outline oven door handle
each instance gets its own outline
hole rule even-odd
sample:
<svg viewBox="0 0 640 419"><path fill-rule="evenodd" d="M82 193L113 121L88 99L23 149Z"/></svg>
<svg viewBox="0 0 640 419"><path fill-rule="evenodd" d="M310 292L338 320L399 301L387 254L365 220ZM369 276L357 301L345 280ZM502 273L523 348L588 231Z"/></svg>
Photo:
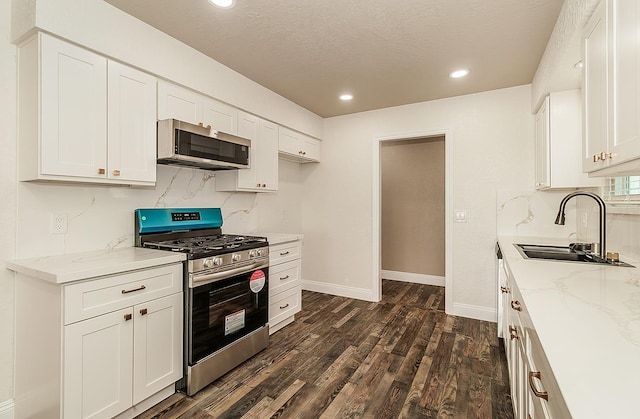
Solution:
<svg viewBox="0 0 640 419"><path fill-rule="evenodd" d="M190 275L189 283L189 287L192 288L228 278L246 273L248 273L257 269L269 267L269 260L265 259L254 263L236 268L218 272L199 275Z"/></svg>

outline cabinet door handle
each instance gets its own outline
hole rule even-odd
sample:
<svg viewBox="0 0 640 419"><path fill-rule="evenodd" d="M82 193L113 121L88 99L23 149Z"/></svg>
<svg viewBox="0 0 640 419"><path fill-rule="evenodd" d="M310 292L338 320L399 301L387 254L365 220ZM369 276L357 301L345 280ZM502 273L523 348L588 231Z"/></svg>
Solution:
<svg viewBox="0 0 640 419"><path fill-rule="evenodd" d="M501 286L500 288L502 293L509 293L510 291L507 287Z"/></svg>
<svg viewBox="0 0 640 419"><path fill-rule="evenodd" d="M511 301L511 305L512 309L513 309L517 311L522 311L521 305L520 305L519 301L515 300L516 301Z"/></svg>
<svg viewBox="0 0 640 419"><path fill-rule="evenodd" d="M145 285L141 285L140 287L134 289L128 290L123 289L121 292L122 294L126 294L134 292L139 291L146 289Z"/></svg>
<svg viewBox="0 0 640 419"><path fill-rule="evenodd" d="M284 256L289 254L291 252L287 251L285 252L280 252L280 256Z"/></svg>
<svg viewBox="0 0 640 419"><path fill-rule="evenodd" d="M99 168L97 172L99 173L97 174L101 174L101 175L106 173L106 170L103 168Z"/></svg>
<svg viewBox="0 0 640 419"><path fill-rule="evenodd" d="M287 275L283 277L280 277L280 280L285 280L289 279L289 277L291 276Z"/></svg>
<svg viewBox="0 0 640 419"><path fill-rule="evenodd" d="M600 159L604 161L604 160L608 159L612 159L613 157L613 153L609 152L610 153L601 152L600 155Z"/></svg>
<svg viewBox="0 0 640 419"><path fill-rule="evenodd" d="M128 313L124 315L124 320L127 321L131 320L132 318L132 314Z"/></svg>
<svg viewBox="0 0 640 419"><path fill-rule="evenodd" d="M593 157L593 162L595 163L599 161L600 160L600 156L596 154L594 154Z"/></svg>
<svg viewBox="0 0 640 419"><path fill-rule="evenodd" d="M543 399L547 401L548 401L548 392L537 390L534 385L533 379L536 378L541 381L541 373L538 371L530 371L528 375L528 377L529 385L535 396Z"/></svg>
<svg viewBox="0 0 640 419"><path fill-rule="evenodd" d="M289 307L289 303L288 303L283 306L278 307L281 309L285 309L285 308Z"/></svg>
<svg viewBox="0 0 640 419"><path fill-rule="evenodd" d="M114 176L120 176L120 170L113 170L113 172L112 172Z"/></svg>
<svg viewBox="0 0 640 419"><path fill-rule="evenodd" d="M141 315L146 315L148 311L145 307L144 309L141 309L140 312Z"/></svg>
<svg viewBox="0 0 640 419"><path fill-rule="evenodd" d="M513 326L509 326L509 330L510 338L511 340L519 338L517 332L517 328Z"/></svg>

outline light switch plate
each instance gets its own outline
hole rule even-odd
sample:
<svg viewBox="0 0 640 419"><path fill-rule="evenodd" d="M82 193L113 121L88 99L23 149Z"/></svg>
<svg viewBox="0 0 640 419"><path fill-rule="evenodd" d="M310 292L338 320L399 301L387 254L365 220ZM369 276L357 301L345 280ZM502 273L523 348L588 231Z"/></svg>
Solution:
<svg viewBox="0 0 640 419"><path fill-rule="evenodd" d="M466 223L467 221L467 215L465 210L455 210L455 222L462 223Z"/></svg>

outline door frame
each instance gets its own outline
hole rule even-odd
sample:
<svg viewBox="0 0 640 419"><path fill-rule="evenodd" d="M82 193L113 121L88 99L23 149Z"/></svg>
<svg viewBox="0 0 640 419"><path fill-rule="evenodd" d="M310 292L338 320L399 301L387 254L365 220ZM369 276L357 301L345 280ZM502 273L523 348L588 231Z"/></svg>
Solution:
<svg viewBox="0 0 640 419"><path fill-rule="evenodd" d="M452 137L448 130L428 130L430 131L404 132L374 136L372 155L373 159L372 170L372 273L372 296L374 301L380 301L382 297L381 258L381 200L382 196L381 189L381 170L380 151L383 141L405 141L433 137L444 137L445 145L445 313L451 313L453 306L452 255L453 251L452 234L452 188L452 166L451 151Z"/></svg>

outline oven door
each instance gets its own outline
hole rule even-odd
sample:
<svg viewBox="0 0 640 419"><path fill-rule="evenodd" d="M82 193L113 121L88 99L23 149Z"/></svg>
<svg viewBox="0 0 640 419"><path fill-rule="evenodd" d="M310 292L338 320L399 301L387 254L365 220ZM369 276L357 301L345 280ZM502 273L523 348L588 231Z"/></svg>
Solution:
<svg viewBox="0 0 640 419"><path fill-rule="evenodd" d="M188 306L190 306L188 328L188 342L187 346L188 360L188 365L195 365L201 360L248 334L266 325L268 321L268 259L257 268L255 263L248 266L246 270L234 269L230 277L219 279L220 273L212 275L217 279L212 282L200 281L205 283L189 289ZM192 282L198 284L198 280Z"/></svg>

